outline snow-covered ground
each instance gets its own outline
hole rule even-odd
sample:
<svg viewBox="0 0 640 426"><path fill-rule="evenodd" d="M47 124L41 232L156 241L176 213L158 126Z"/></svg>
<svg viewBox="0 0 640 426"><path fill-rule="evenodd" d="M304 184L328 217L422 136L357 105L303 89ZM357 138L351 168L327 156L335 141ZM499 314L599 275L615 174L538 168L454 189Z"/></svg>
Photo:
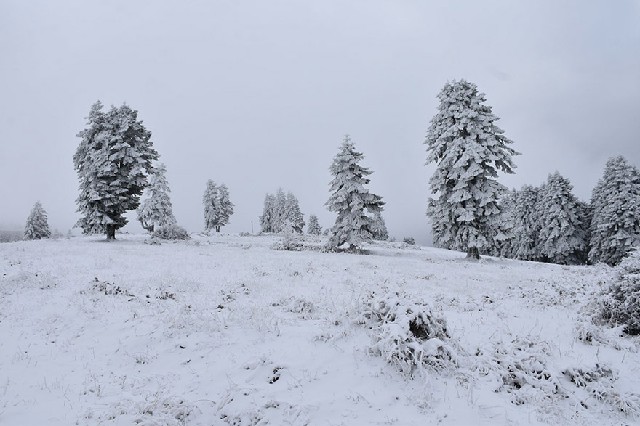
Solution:
<svg viewBox="0 0 640 426"><path fill-rule="evenodd" d="M635 424L640 412L640 370L639 339L620 336L620 330L594 326L589 319L589 303L614 275L608 267L570 267L487 258L477 262L466 261L461 253L389 243L372 244L369 255L331 254L309 249L297 252L270 249L278 237L196 236L188 242L145 243L146 237L123 235L115 243L88 237L0 244L0 425L368 425ZM415 317L433 320L440 331L436 339L415 332ZM417 360L414 366L402 362L403 354ZM307 246L320 246L320 240L306 242Z"/></svg>

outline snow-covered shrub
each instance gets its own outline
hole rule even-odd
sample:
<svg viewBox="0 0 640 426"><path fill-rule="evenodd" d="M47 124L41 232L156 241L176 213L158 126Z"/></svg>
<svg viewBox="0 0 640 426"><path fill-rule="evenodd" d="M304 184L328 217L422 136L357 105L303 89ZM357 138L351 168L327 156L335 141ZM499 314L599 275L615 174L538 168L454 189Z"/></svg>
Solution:
<svg viewBox="0 0 640 426"><path fill-rule="evenodd" d="M526 403L557 398L564 396L558 379L546 365L546 360L552 352L546 342L521 338L517 338L509 342L502 342L497 346L493 355L493 361L500 371L501 382L495 392L503 391L512 394L512 402L518 406Z"/></svg>
<svg viewBox="0 0 640 426"><path fill-rule="evenodd" d="M601 309L599 315L600 319L609 324L615 326L624 326L623 332L630 335L636 335L640 334L640 250L636 250L627 258L623 260L617 268L617 279L604 294L601 303Z"/></svg>
<svg viewBox="0 0 640 426"><path fill-rule="evenodd" d="M162 239L171 240L185 240L190 238L189 233L185 229L180 226L176 224L170 224L161 227L154 231L152 235L153 237Z"/></svg>
<svg viewBox="0 0 640 426"><path fill-rule="evenodd" d="M281 240L277 242L272 245L272 249L277 250L281 250L298 251L302 250L303 246L302 241L300 235L294 228L291 224L286 224L285 227L286 229L282 232L283 236Z"/></svg>
<svg viewBox="0 0 640 426"><path fill-rule="evenodd" d="M455 351L449 341L446 321L434 315L428 305L413 303L406 295L396 292L379 296L374 293L369 294L364 303L364 309L361 322L369 326L374 334L374 343L370 349L371 353L381 356L388 362L396 366L400 371L413 377L418 372L428 369L441 370L457 363Z"/></svg>
<svg viewBox="0 0 640 426"><path fill-rule="evenodd" d="M403 240L403 242L409 245L415 245L415 239L412 237L405 237Z"/></svg>
<svg viewBox="0 0 640 426"><path fill-rule="evenodd" d="M568 368L562 372L565 377L578 388L586 390L586 399L581 401L581 405L585 408L589 409L589 405L584 401L591 399L609 405L615 410L634 416L640 414L640 395L633 393L615 391L614 383L619 377L611 368L597 364L592 369L576 368Z"/></svg>

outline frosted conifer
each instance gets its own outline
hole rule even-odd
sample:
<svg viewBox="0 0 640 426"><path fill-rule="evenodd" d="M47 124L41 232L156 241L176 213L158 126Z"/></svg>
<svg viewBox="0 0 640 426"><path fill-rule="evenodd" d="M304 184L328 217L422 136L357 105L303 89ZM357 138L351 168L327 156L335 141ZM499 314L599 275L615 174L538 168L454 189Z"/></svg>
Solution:
<svg viewBox="0 0 640 426"><path fill-rule="evenodd" d="M205 192L203 196L205 227L205 232L216 228L218 222L218 218L220 214L220 207L218 203L218 187L213 180L208 180L206 186Z"/></svg>
<svg viewBox="0 0 640 426"><path fill-rule="evenodd" d="M539 241L538 237L541 226L541 212L538 207L538 201L540 189L529 185L524 185L515 195L513 214L513 257L522 260L538 260L540 256L540 251L538 247Z"/></svg>
<svg viewBox="0 0 640 426"><path fill-rule="evenodd" d="M285 205L285 218L284 222L290 225L294 232L301 234L305 225L304 216L300 209L298 200L292 192L288 192L286 196Z"/></svg>
<svg viewBox="0 0 640 426"><path fill-rule="evenodd" d="M313 235L319 235L322 233L322 229L320 225L319 224L318 217L315 215L310 215L309 218L308 228L307 230L308 234Z"/></svg>
<svg viewBox="0 0 640 426"><path fill-rule="evenodd" d="M372 228L371 226L372 237L374 240L385 241L389 238L387 229L386 224L382 215L380 211L376 211L378 212L374 212L372 219Z"/></svg>
<svg viewBox="0 0 640 426"><path fill-rule="evenodd" d="M488 247L491 239L489 221L500 213L498 199L505 189L496 179L498 171L513 173L514 166L511 156L518 154L509 146L512 142L503 135L504 131L494 124L498 119L492 112L491 107L484 105L486 95L479 93L475 84L462 80L446 84L438 96L440 103L438 112L431 121L425 142L428 154L427 163L436 163L436 170L430 180L431 193L438 194L438 199L430 199L427 214L431 218L434 244L443 248L467 251L467 257L478 258L480 250Z"/></svg>
<svg viewBox="0 0 640 426"><path fill-rule="evenodd" d="M568 180L556 172L548 176L548 181L541 191L539 201L539 210L541 214L541 225L538 244L542 259L555 263L564 264L572 264L581 263L587 247L586 238L586 225L584 221L584 212L581 204L572 193L572 186Z"/></svg>
<svg viewBox="0 0 640 426"><path fill-rule="evenodd" d="M263 215L259 217L260 221L261 227L262 232L268 233L275 232L273 226L275 219L275 207L276 201L275 197L271 194L267 193L265 196L263 211Z"/></svg>
<svg viewBox="0 0 640 426"><path fill-rule="evenodd" d="M25 228L24 237L29 240L36 239L49 238L51 235L47 219L47 214L38 200L35 204L27 220Z"/></svg>
<svg viewBox="0 0 640 426"><path fill-rule="evenodd" d="M153 233L157 228L177 223L172 211L172 205L169 194L171 193L166 177L166 166L160 162L154 169L150 177L150 182L145 191L147 197L142 201L138 210L138 219L144 229Z"/></svg>
<svg viewBox="0 0 640 426"><path fill-rule="evenodd" d="M118 108L113 107L107 112L102 111L102 104L98 101L91 107L86 128L77 134L81 139L73 159L80 183L80 194L77 200L78 210L83 216L77 224L86 234L99 233L106 233L108 239L115 239L115 231L128 223L123 213L138 208L142 191L147 185L147 176L152 170L152 161L158 159L158 154L152 147L151 134L137 118L137 111L125 105Z"/></svg>
<svg viewBox="0 0 640 426"><path fill-rule="evenodd" d="M333 178L330 184L331 195L326 204L329 210L337 213L337 217L334 225L329 232L330 237L326 247L330 250L344 249L350 251L356 251L364 242L371 241L373 221L370 215L381 210L384 204L380 196L371 193L364 187L371 181L365 177L373 173L358 164L363 159L363 154L355 150L355 147L347 134L338 153L334 159L330 169Z"/></svg>
<svg viewBox="0 0 640 426"><path fill-rule="evenodd" d="M605 168L603 176L593 190L591 203L592 211L592 218L590 224L591 233L589 259L593 263L602 262L612 265L617 265L633 247L640 246L640 174L637 168L630 164L621 156L609 158Z"/></svg>
<svg viewBox="0 0 640 426"><path fill-rule="evenodd" d="M225 226L229 223L230 217L234 212L234 204L230 200L229 190L225 184L221 184L218 190L218 210L219 214L216 227L216 232L220 232L220 227Z"/></svg>

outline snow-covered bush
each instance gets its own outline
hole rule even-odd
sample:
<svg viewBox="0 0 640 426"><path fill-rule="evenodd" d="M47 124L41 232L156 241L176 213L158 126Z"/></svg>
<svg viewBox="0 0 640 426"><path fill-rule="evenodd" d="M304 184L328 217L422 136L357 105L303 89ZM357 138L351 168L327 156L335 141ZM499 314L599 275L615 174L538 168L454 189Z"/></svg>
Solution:
<svg viewBox="0 0 640 426"><path fill-rule="evenodd" d="M415 239L412 237L405 237L403 240L403 242L409 245L415 245Z"/></svg>
<svg viewBox="0 0 640 426"><path fill-rule="evenodd" d="M500 372L500 383L495 392L504 391L512 395L512 402L517 405L556 398L561 399L564 394L561 389L559 380L547 366L546 361L552 351L546 342L535 339L522 338L518 337L510 342L502 342L497 346L493 355L493 361Z"/></svg>
<svg viewBox="0 0 640 426"><path fill-rule="evenodd" d="M291 223L287 221L282 232L283 236L281 240L277 242L272 245L272 249L277 250L300 251L303 247L302 241L300 235L296 229Z"/></svg>
<svg viewBox="0 0 640 426"><path fill-rule="evenodd" d="M190 238L189 233L185 229L180 226L176 224L170 224L161 227L154 231L152 235L153 237L162 239L171 240L185 240Z"/></svg>
<svg viewBox="0 0 640 426"><path fill-rule="evenodd" d="M623 332L630 335L636 335L640 334L640 250L635 250L629 257L623 260L617 268L617 279L604 294L601 303L600 318L610 325L617 326L624 325Z"/></svg>
<svg viewBox="0 0 640 426"><path fill-rule="evenodd" d="M413 303L406 295L395 292L379 296L374 293L369 294L364 302L364 308L361 322L369 327L374 332L374 343L370 349L371 353L383 357L386 361L395 366L403 373L412 377L426 369L441 370L457 363L455 351L449 341L446 321L434 315L428 305Z"/></svg>

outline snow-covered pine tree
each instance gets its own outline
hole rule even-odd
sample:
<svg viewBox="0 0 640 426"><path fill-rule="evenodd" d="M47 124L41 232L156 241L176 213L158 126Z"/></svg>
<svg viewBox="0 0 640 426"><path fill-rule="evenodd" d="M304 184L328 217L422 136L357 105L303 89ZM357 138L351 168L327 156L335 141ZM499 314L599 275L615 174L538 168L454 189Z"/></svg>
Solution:
<svg viewBox="0 0 640 426"><path fill-rule="evenodd" d="M304 216L300 209L299 205L298 200L293 193L289 192L286 195L284 212L285 210L285 223L288 222L294 232L301 234L305 225Z"/></svg>
<svg viewBox="0 0 640 426"><path fill-rule="evenodd" d="M230 197L228 188L225 184L221 184L218 189L218 215L216 227L216 232L220 232L220 228L227 225L229 223L230 217L234 212L234 204L230 201Z"/></svg>
<svg viewBox="0 0 640 426"><path fill-rule="evenodd" d="M286 209L286 195L281 187L279 188L275 195L275 199L273 219L273 232L278 233L283 232L286 228L286 222L288 217Z"/></svg>
<svg viewBox="0 0 640 426"><path fill-rule="evenodd" d="M274 195L267 193L265 196L263 211L263 213L260 217L261 231L265 233L269 233L274 232L275 210L276 199Z"/></svg>
<svg viewBox="0 0 640 426"><path fill-rule="evenodd" d="M436 169L430 180L431 193L439 195L437 199L430 198L427 213L432 221L434 244L439 247L467 251L467 257L478 259L481 250L487 248L491 239L489 223L501 211L497 201L506 188L495 180L499 171L513 173L514 166L512 156L518 153L508 145L513 142L503 135L504 131L495 124L498 119L492 112L491 107L484 105L485 95L478 92L476 85L463 80L446 84L438 96L440 103L438 112L431 121L426 138L428 156L427 163L436 163Z"/></svg>
<svg viewBox="0 0 640 426"><path fill-rule="evenodd" d="M218 187L213 180L208 180L207 182L205 191L203 197L205 228L205 232L217 228L220 211L220 207L218 201Z"/></svg>
<svg viewBox="0 0 640 426"><path fill-rule="evenodd" d="M318 217L315 215L310 215L309 217L309 221L307 230L308 234L313 235L319 235L322 233L322 229L320 225L319 224Z"/></svg>
<svg viewBox="0 0 640 426"><path fill-rule="evenodd" d="M562 264L577 264L583 262L587 247L586 236L586 225L583 221L584 213L582 205L572 192L573 188L569 180L561 176L559 171L549 175L547 182L540 194L539 210L541 214L541 226L539 236L539 246L542 259L550 262Z"/></svg>
<svg viewBox="0 0 640 426"><path fill-rule="evenodd" d="M541 225L541 212L538 208L538 201L540 189L529 185L524 185L515 195L513 214L513 240L512 245L513 257L517 259L533 261L539 259L538 237Z"/></svg>
<svg viewBox="0 0 640 426"><path fill-rule="evenodd" d="M154 169L149 178L149 185L145 190L146 198L142 200L141 204L137 211L138 219L144 229L152 234L156 228L177 223L172 211L172 204L170 198L170 189L166 177L166 166L160 162Z"/></svg>
<svg viewBox="0 0 640 426"><path fill-rule="evenodd" d="M356 251L363 243L371 240L373 221L369 214L382 210L384 203L381 197L372 193L365 187L370 181L366 176L370 175L372 172L358 164L363 159L363 154L356 151L350 137L346 135L338 153L334 159L330 169L333 178L330 184L331 195L326 204L329 210L337 213L337 217L334 225L329 232L329 240L327 244L327 249L332 250L344 249L348 251Z"/></svg>
<svg viewBox="0 0 640 426"><path fill-rule="evenodd" d="M371 230L372 234L372 237L374 240L385 241L389 238L387 229L386 224L380 210L373 213Z"/></svg>
<svg viewBox="0 0 640 426"><path fill-rule="evenodd" d="M637 168L630 164L621 155L609 159L606 164L603 176L593 190L591 203L592 211L589 261L593 263L602 262L612 265L618 264L633 247L640 246L640 173Z"/></svg>
<svg viewBox="0 0 640 426"><path fill-rule="evenodd" d="M29 240L36 239L49 238L51 235L47 219L47 214L39 201L37 201L28 217L25 228L24 237Z"/></svg>
<svg viewBox="0 0 640 426"><path fill-rule="evenodd" d="M82 228L85 234L98 233L106 233L107 239L115 239L115 231L128 223L123 213L138 208L142 191L148 185L147 176L152 170L152 161L158 159L158 154L153 147L151 140L151 134L137 118L137 111L125 105L118 108L113 107L107 112L102 111L103 105L98 101L91 107L86 128L76 135L82 139L73 158L80 183L80 194L77 200L78 210L83 216L76 225Z"/></svg>
<svg viewBox="0 0 640 426"><path fill-rule="evenodd" d="M491 237L486 253L493 256L500 257L510 258L514 257L514 229L515 223L514 219L516 190L507 191L500 197L499 202L500 213L492 218L488 222L488 226L490 230L489 234Z"/></svg>

